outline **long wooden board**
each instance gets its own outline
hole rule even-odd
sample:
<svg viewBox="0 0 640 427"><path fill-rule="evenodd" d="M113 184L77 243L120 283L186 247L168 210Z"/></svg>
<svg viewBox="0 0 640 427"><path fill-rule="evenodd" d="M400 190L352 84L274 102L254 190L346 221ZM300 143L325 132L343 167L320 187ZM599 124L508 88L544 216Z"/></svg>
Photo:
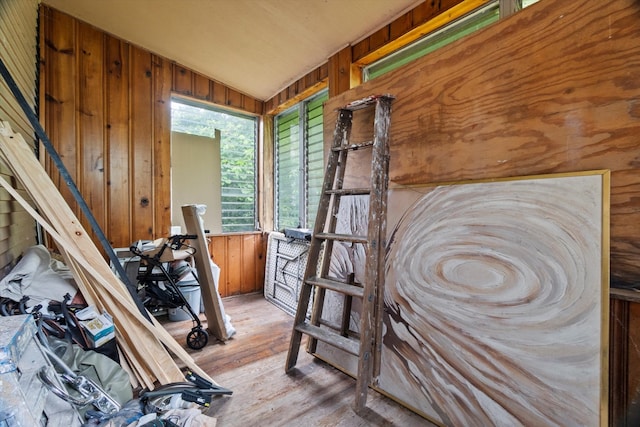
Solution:
<svg viewBox="0 0 640 427"><path fill-rule="evenodd" d="M196 241L191 243L196 249L194 256L195 263L203 298L203 303L209 331L220 340L225 341L229 338L224 325L224 320L221 306L220 306L218 293L211 268L211 261L206 237L198 216L196 205L184 205L182 209L184 219L188 234L197 236Z"/></svg>
<svg viewBox="0 0 640 427"><path fill-rule="evenodd" d="M113 315L117 330L117 341L138 381L151 389L157 381L163 384L183 380L183 374L166 350L164 345L196 373L208 377L193 361L183 348L156 322L150 323L138 310L124 286L109 267L88 235L29 148L21 135L12 133L8 125L0 125L0 152L41 212L42 216L5 180L1 178L0 183L50 235L57 243L81 291L89 303L96 305L99 310L105 310Z"/></svg>

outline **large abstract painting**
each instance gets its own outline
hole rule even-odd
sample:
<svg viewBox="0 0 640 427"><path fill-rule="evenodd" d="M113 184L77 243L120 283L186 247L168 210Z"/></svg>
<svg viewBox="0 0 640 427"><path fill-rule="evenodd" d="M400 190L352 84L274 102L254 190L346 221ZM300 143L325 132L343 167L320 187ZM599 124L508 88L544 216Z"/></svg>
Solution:
<svg viewBox="0 0 640 427"><path fill-rule="evenodd" d="M381 361L378 389L437 423L448 426L529 425L597 426L606 424L606 401L608 321L608 172L599 171L568 175L556 175L428 187L396 188L389 192L388 233ZM353 360L340 359L341 355L327 354L326 359L351 372Z"/></svg>

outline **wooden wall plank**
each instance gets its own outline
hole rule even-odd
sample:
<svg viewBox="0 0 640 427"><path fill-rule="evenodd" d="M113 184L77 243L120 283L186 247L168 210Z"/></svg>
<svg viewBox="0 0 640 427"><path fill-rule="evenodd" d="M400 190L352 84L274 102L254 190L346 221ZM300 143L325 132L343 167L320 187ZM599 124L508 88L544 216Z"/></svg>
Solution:
<svg viewBox="0 0 640 427"><path fill-rule="evenodd" d="M107 102L107 130L108 158L106 163L108 167L107 178L108 222L105 232L112 246L117 247L128 247L127 242L131 243L136 240L132 233L131 208L132 193L131 188L131 168L129 130L129 70L130 64L129 45L116 38L108 37L106 50L107 78L107 93L109 94Z"/></svg>
<svg viewBox="0 0 640 427"><path fill-rule="evenodd" d="M243 101L243 109L248 112L255 114L261 115L263 113L262 108L263 102L260 102L253 98L252 97L244 96Z"/></svg>
<svg viewBox="0 0 640 427"><path fill-rule="evenodd" d="M266 239L262 233L235 233L226 235L209 235L209 249L212 259L221 269L219 284L219 292L222 297L257 292L261 292L263 287L266 252Z"/></svg>
<svg viewBox="0 0 640 427"><path fill-rule="evenodd" d="M211 81L206 77L196 73L194 73L193 89L193 97L200 99L207 100L211 99L212 94L211 93Z"/></svg>
<svg viewBox="0 0 640 427"><path fill-rule="evenodd" d="M240 294L242 291L243 267L241 264L242 260L242 241L239 235L228 235L226 238L226 257L224 265L227 271L226 274L226 292L230 295Z"/></svg>
<svg viewBox="0 0 640 427"><path fill-rule="evenodd" d="M104 33L86 24L78 24L79 53L78 58L79 81L83 90L78 93L78 143L81 148L78 153L81 178L78 183L78 187L83 197L91 207L91 212L99 225L104 231L106 223L106 213L105 194L106 184L104 175L105 167L105 107L104 72L105 68L104 59ZM85 229L95 238L95 234L85 215L79 216Z"/></svg>
<svg viewBox="0 0 640 427"><path fill-rule="evenodd" d="M230 88L227 89L227 94L226 105L238 109L242 109L243 107L243 95L239 92Z"/></svg>
<svg viewBox="0 0 640 427"><path fill-rule="evenodd" d="M240 267L240 280L238 294L245 294L251 292L255 287L256 282L255 271L252 267L256 264L255 260L256 252L256 238L252 235L243 235L239 237L240 254L238 266Z"/></svg>
<svg viewBox="0 0 640 427"><path fill-rule="evenodd" d="M214 82L213 87L213 100L214 104L226 105L227 99L227 87L224 85L217 82Z"/></svg>
<svg viewBox="0 0 640 427"><path fill-rule="evenodd" d="M66 167L72 179L77 182L77 164L76 155L78 151L76 131L77 127L76 106L77 71L76 66L76 21L68 15L60 13L52 9L44 7L41 22L45 32L45 42L46 48L43 52L43 59L47 70L52 70L44 75L46 112L45 119L45 127L48 135ZM47 161L47 168L64 198L76 213L78 209L73 197L52 163Z"/></svg>
<svg viewBox="0 0 640 427"><path fill-rule="evenodd" d="M130 74L131 108L130 115L131 119L132 165L132 186L133 192L132 209L132 223L135 234L135 239L151 239L155 238L153 227L154 223L153 210L154 170L153 163L153 107L152 103L153 85L152 79L153 69L150 53L139 48L131 46L130 51L131 75Z"/></svg>
<svg viewBox="0 0 640 427"><path fill-rule="evenodd" d="M192 87L192 81L193 73L186 68L180 66L174 65L173 76L173 81L172 90L180 94L190 96L193 94Z"/></svg>
<svg viewBox="0 0 640 427"><path fill-rule="evenodd" d="M153 126L153 177L154 191L153 195L154 221L154 234L159 235L169 234L171 222L171 92L170 84L172 72L170 63L162 58L154 55L152 59L153 71L153 111L154 115Z"/></svg>
<svg viewBox="0 0 640 427"><path fill-rule="evenodd" d="M329 98L333 97L350 89L351 81L351 67L352 59L350 47L347 47L330 57L328 62L329 66Z"/></svg>
<svg viewBox="0 0 640 427"><path fill-rule="evenodd" d="M246 261L242 262L245 269L245 281L241 284L242 288L241 292L244 294L254 292L262 292L264 282L266 261L266 233L253 233L255 234L244 235L243 247L243 254Z"/></svg>
<svg viewBox="0 0 640 427"><path fill-rule="evenodd" d="M627 350L625 361L628 375L625 378L627 381L623 390L625 394L618 395L621 401L618 405L625 409L625 424L616 424L630 427L638 425L640 421L640 401L638 398L640 395L640 350L636 344L640 338L640 304L637 303L625 302L628 306L627 312L621 313L627 315L628 325L626 329L628 333L628 337L620 337L622 349ZM624 316L621 320L625 320ZM623 339L626 338L626 343Z"/></svg>
<svg viewBox="0 0 640 427"><path fill-rule="evenodd" d="M227 285L226 253L227 249L226 241L226 237L221 235L216 235L214 236L209 236L209 252L213 261L220 269L220 275L218 284L219 288L218 290L221 296L228 296Z"/></svg>
<svg viewBox="0 0 640 427"><path fill-rule="evenodd" d="M406 13L399 17L390 24L389 25L389 30L390 40L394 40L409 31L413 26L413 16L411 11Z"/></svg>
<svg viewBox="0 0 640 427"><path fill-rule="evenodd" d="M261 114L264 108L264 102L232 89L221 83L208 78L189 69L178 64L172 64L172 85L171 90L176 93L223 106L254 114Z"/></svg>

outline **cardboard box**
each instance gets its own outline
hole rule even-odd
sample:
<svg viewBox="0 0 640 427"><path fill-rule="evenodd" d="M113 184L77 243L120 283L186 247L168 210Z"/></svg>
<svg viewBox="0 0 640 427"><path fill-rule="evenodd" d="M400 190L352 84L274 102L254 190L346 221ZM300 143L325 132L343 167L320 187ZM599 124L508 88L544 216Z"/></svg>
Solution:
<svg viewBox="0 0 640 427"><path fill-rule="evenodd" d="M89 342L92 347L95 348L99 347L115 337L115 329L112 317L106 313L102 313L94 318L87 320L81 320L80 323L86 331Z"/></svg>

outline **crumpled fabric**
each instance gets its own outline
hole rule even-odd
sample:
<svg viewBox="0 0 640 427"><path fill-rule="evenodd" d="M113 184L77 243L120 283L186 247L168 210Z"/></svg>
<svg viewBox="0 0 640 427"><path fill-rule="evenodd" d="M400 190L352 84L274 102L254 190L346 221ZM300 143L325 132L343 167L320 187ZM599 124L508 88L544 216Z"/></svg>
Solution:
<svg viewBox="0 0 640 427"><path fill-rule="evenodd" d="M182 427L215 427L217 423L216 419L203 414L202 414L200 410L196 408L190 409L172 409L163 414L160 418L168 420Z"/></svg>
<svg viewBox="0 0 640 427"><path fill-rule="evenodd" d="M49 337L49 348L64 362L66 366L76 374L89 378L98 384L104 391L121 405L131 400L133 396L133 391L130 382L128 373L117 363L105 355L89 350L86 351L78 346L65 341Z"/></svg>
<svg viewBox="0 0 640 427"><path fill-rule="evenodd" d="M27 249L18 263L5 277L0 280L0 296L19 301L25 296L30 297L26 307L32 307L46 300L62 301L67 293L73 298L77 292L77 288L72 278L69 268L61 262L52 258L47 248L42 245L36 245Z"/></svg>

